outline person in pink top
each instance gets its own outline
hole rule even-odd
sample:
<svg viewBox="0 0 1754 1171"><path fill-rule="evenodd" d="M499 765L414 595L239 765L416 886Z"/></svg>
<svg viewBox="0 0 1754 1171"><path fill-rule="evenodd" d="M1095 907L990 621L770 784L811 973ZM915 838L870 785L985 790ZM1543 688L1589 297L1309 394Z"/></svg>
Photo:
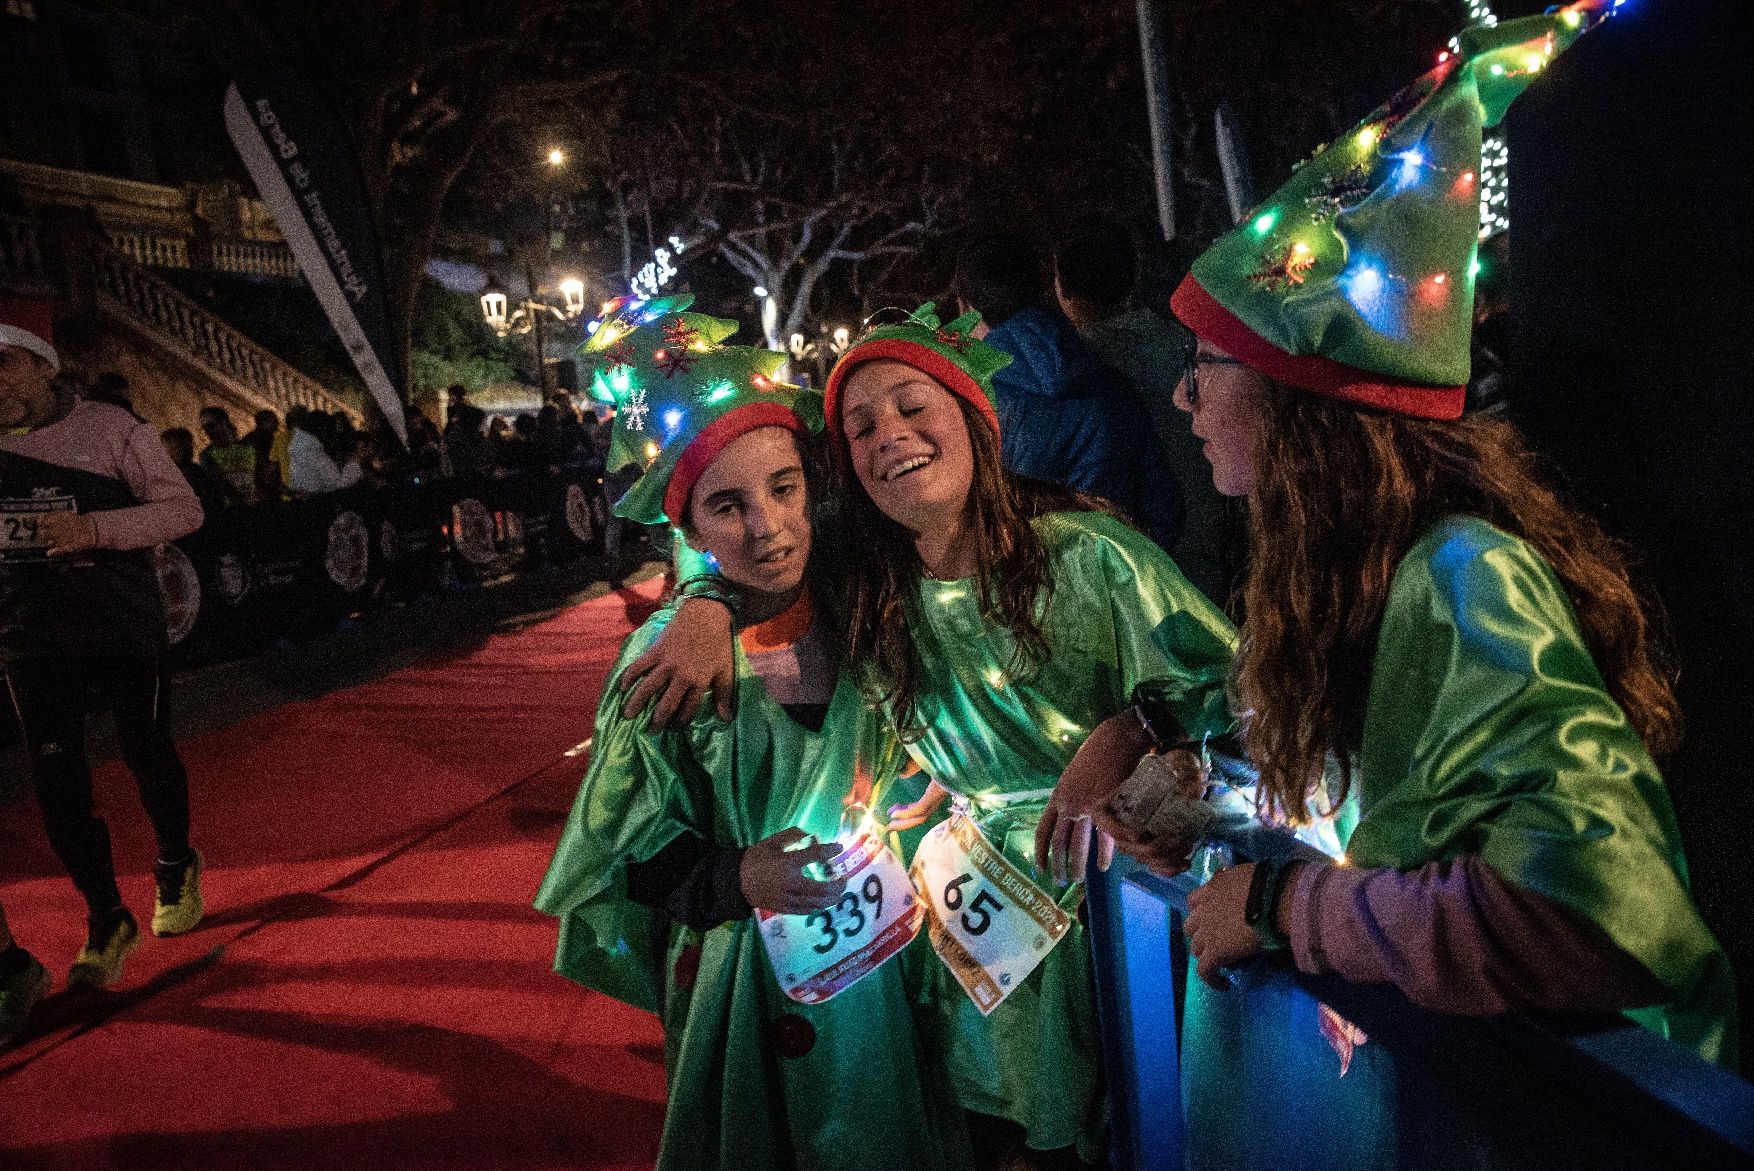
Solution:
<svg viewBox="0 0 1754 1171"><path fill-rule="evenodd" d="M85 698L95 690L111 708L124 761L134 776L157 841L155 934L176 935L194 928L204 914L199 885L202 857L190 846L188 782L170 732L166 696L166 622L151 550L200 527L203 509L150 426L116 406L78 399L57 377L60 361L52 341L52 306L46 301L0 299L0 664L20 722L50 844L88 905L88 937L69 973L69 982L105 987L119 980L123 960L139 943L139 930L118 888L107 827L93 809L91 773L84 747Z"/></svg>

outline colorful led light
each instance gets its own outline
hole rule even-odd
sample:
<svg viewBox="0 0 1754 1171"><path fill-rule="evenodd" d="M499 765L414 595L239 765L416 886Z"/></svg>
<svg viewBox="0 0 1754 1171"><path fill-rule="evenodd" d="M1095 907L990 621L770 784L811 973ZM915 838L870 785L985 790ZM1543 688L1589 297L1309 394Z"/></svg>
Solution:
<svg viewBox="0 0 1754 1171"><path fill-rule="evenodd" d="M1264 235L1270 231L1276 223L1278 216L1277 211L1268 211L1257 217L1253 224L1253 229L1257 235Z"/></svg>

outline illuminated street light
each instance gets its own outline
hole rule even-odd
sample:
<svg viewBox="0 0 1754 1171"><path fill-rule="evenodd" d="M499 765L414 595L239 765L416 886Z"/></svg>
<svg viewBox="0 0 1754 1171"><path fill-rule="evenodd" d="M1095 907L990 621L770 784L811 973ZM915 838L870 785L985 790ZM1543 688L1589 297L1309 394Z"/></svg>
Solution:
<svg viewBox="0 0 1754 1171"><path fill-rule="evenodd" d="M551 148L547 154L547 162L552 166L557 168L563 166L566 160L566 155L560 148Z"/></svg>
<svg viewBox="0 0 1754 1171"><path fill-rule="evenodd" d="M565 278L558 286L563 298L563 313L569 319L579 316L584 308L585 287L583 281L577 278Z"/></svg>
<svg viewBox="0 0 1754 1171"><path fill-rule="evenodd" d="M509 327L508 308L508 299L505 291L498 281L490 277L480 297L480 301L485 322L499 337L505 337Z"/></svg>

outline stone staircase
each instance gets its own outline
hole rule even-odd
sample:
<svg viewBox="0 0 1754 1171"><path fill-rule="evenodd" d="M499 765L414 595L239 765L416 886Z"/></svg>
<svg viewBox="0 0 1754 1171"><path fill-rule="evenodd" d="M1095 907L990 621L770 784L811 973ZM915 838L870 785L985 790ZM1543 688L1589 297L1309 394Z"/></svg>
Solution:
<svg viewBox="0 0 1754 1171"><path fill-rule="evenodd" d="M224 381L237 397L254 399L283 416L294 406L346 414L358 420L358 414L314 380L301 373L180 292L169 283L112 248L101 245L94 250L96 287L100 305L110 314L157 343L201 365L211 377Z"/></svg>
<svg viewBox="0 0 1754 1171"><path fill-rule="evenodd" d="M71 214L31 216L0 214L0 293L54 297L59 303L58 341L67 361L91 371L116 370L129 377L138 411L156 425L194 427L200 408L213 404L231 410L243 430L256 410L271 409L283 417L294 406L339 413L363 423L360 413L323 386L255 342L117 247L111 235ZM241 256L231 261L241 267L261 259Z"/></svg>

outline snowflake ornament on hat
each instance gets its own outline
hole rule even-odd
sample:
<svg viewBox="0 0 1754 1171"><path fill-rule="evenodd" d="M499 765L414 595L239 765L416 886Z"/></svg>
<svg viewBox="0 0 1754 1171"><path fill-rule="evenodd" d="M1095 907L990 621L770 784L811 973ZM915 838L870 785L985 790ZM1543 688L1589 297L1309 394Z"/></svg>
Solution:
<svg viewBox="0 0 1754 1171"><path fill-rule="evenodd" d="M1499 122L1516 96L1566 48L1612 11L1613 0L1580 0L1545 14L1467 29L1440 63L1298 169L1290 180L1201 256L1172 298L1171 309L1195 334L1276 381L1331 397L1414 417L1446 419L1461 415L1469 369L1483 131Z"/></svg>
<svg viewBox="0 0 1754 1171"><path fill-rule="evenodd" d="M737 328L737 323L687 311L694 298L687 294L651 300L624 297L606 306L603 322L579 351L592 366L592 396L617 406L607 466L612 472L633 465L642 469L642 476L615 506L616 515L644 524L681 523L692 487L716 455L741 434L769 425L800 432L820 426L819 398L777 380L785 355L759 348L722 344Z"/></svg>

